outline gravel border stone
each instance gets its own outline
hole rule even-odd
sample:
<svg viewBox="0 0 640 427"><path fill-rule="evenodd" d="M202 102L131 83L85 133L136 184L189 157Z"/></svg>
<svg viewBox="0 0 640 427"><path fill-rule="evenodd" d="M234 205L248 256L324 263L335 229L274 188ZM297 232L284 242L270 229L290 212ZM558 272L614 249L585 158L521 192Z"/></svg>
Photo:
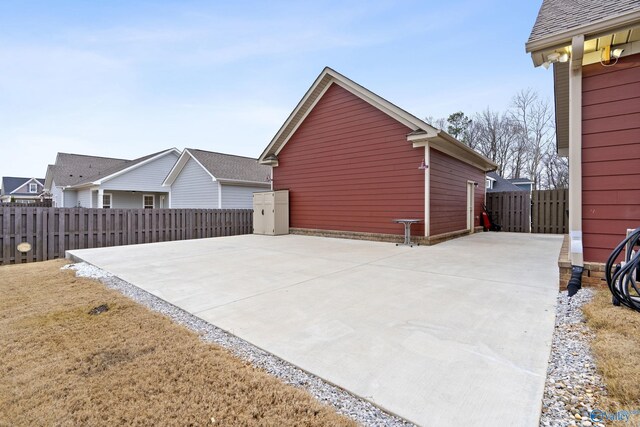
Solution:
<svg viewBox="0 0 640 427"><path fill-rule="evenodd" d="M242 359L293 386L304 389L322 403L332 406L337 412L346 416L365 426L383 426L400 427L415 426L412 423L383 411L371 403L356 396L307 372L181 309L103 270L85 262L65 265L61 268L74 270L77 276L97 279L107 287L118 291L143 306L167 316L176 322L199 334L203 341L217 344L227 349Z"/></svg>
<svg viewBox="0 0 640 427"><path fill-rule="evenodd" d="M566 291L560 292L557 298L556 319L544 393L540 426L585 426L594 426L603 427L605 424L593 422L590 417L590 412L597 408L600 396L607 394L602 379L597 373L594 359L590 349L590 343L593 339L593 334L587 326L581 307L594 298L594 290L585 287L570 299Z"/></svg>

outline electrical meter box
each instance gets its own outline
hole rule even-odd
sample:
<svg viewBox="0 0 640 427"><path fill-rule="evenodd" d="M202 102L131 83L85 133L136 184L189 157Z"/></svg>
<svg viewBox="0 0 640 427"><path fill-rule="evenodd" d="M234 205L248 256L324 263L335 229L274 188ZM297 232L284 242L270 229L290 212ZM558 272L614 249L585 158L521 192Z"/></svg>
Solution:
<svg viewBox="0 0 640 427"><path fill-rule="evenodd" d="M265 235L280 235L289 234L289 190L276 190L278 191L260 192L253 193L253 233Z"/></svg>

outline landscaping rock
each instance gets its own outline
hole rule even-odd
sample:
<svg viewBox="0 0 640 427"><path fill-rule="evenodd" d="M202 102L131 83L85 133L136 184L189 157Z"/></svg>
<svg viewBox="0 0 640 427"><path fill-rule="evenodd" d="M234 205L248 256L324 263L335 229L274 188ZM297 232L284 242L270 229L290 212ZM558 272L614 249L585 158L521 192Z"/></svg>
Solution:
<svg viewBox="0 0 640 427"><path fill-rule="evenodd" d="M109 308L107 304L102 304L102 305L95 307L88 312L89 315L98 315L105 312L109 310Z"/></svg>
<svg viewBox="0 0 640 427"><path fill-rule="evenodd" d="M602 380L596 371L596 367L590 348L590 341L594 338L585 322L581 307L593 298L594 293L591 289L585 288L569 299L566 291L558 294L556 313L556 321L544 393L540 426L591 426L590 415L591 410L597 406L600 397L606 393Z"/></svg>

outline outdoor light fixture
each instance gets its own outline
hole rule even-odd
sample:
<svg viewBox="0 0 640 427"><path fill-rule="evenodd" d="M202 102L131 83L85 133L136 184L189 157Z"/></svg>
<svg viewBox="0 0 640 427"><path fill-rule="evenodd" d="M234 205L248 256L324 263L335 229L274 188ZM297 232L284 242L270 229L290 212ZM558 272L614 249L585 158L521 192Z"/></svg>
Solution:
<svg viewBox="0 0 640 427"><path fill-rule="evenodd" d="M600 61L601 65L607 67L616 65L624 49L622 48L611 49L611 46L605 46L600 52ZM610 63L613 58L613 63Z"/></svg>
<svg viewBox="0 0 640 427"><path fill-rule="evenodd" d="M546 69L548 69L552 63L560 62L563 63L567 62L569 59L569 53L567 52L562 53L556 52L552 52L547 55L546 59L548 59L541 65Z"/></svg>
<svg viewBox="0 0 640 427"><path fill-rule="evenodd" d="M268 182L272 182L273 180L270 174L267 174L265 181Z"/></svg>
<svg viewBox="0 0 640 427"><path fill-rule="evenodd" d="M547 57L547 61L550 63L557 62L559 59L561 55L561 54L557 52L552 52L554 53L550 53Z"/></svg>
<svg viewBox="0 0 640 427"><path fill-rule="evenodd" d="M624 50L623 48L615 48L611 53L611 57L616 59L620 58L621 55Z"/></svg>
<svg viewBox="0 0 640 427"><path fill-rule="evenodd" d="M423 158L420 165L419 165L418 169L423 170L424 170L428 169L428 165L426 165L425 160L424 158Z"/></svg>

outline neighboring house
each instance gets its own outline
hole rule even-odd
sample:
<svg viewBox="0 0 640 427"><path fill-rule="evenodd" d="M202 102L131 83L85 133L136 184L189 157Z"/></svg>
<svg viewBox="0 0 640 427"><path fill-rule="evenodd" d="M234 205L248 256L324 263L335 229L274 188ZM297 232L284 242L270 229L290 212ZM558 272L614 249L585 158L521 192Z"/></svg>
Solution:
<svg viewBox="0 0 640 427"><path fill-rule="evenodd" d="M509 178L511 179L507 179L510 183L519 188L530 193L533 191L533 181L527 178Z"/></svg>
<svg viewBox="0 0 640 427"><path fill-rule="evenodd" d="M18 203L33 203L41 201L41 196L44 190L44 180L40 178L6 177L2 177L2 187L0 191L0 202L7 203L13 202Z"/></svg>
<svg viewBox="0 0 640 427"><path fill-rule="evenodd" d="M273 186L275 190L288 189L290 200L290 225L293 232L391 240L403 235L403 227L392 220L406 218L421 219L422 223L412 226L412 234L424 241L433 241L473 231L478 226L485 190L485 172L496 169L494 163L444 132L435 128L328 67L323 70L259 158L260 163L272 166Z"/></svg>
<svg viewBox="0 0 640 427"><path fill-rule="evenodd" d="M572 265L581 267L585 263L604 263L612 250L625 237L626 229L640 226L640 3L636 0L620 0L613 2L594 0L573 1L565 0L544 0L526 46L536 66L553 66L557 144L558 153L569 158L569 200L570 260Z"/></svg>
<svg viewBox="0 0 640 427"><path fill-rule="evenodd" d="M494 171L486 173L486 192L489 193L503 192L522 191L530 191L530 187L528 188L523 188L522 186L514 184L512 180L506 179L502 177Z"/></svg>
<svg viewBox="0 0 640 427"><path fill-rule="evenodd" d="M269 167L258 164L257 159L194 149L185 149L182 154L169 173L163 183L164 188L170 191L170 208L195 208L246 209L252 208L253 192L267 191L271 188Z"/></svg>
<svg viewBox="0 0 640 427"><path fill-rule="evenodd" d="M52 194L57 207L118 208L168 208L168 189L162 186L162 182L176 162L180 154L179 150L172 148L132 160L128 160L62 153L58 154L55 164L48 167L45 186Z"/></svg>

